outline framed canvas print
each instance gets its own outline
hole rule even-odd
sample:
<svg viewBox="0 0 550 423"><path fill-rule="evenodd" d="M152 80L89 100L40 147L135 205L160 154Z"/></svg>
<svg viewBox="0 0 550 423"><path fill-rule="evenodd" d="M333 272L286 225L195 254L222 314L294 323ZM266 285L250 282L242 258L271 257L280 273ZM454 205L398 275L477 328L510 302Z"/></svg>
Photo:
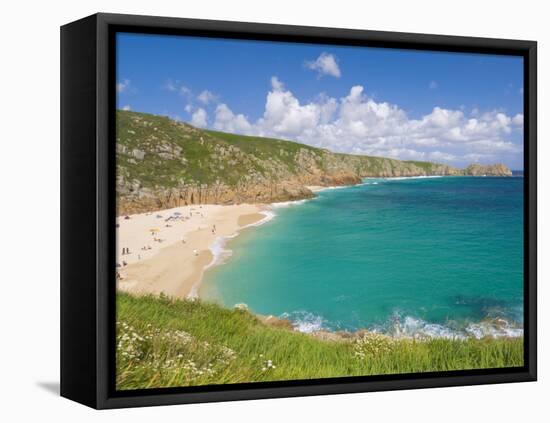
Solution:
<svg viewBox="0 0 550 423"><path fill-rule="evenodd" d="M478 384L536 380L536 42L105 14L97 14L61 27L61 224L61 395L96 408L106 408Z"/></svg>

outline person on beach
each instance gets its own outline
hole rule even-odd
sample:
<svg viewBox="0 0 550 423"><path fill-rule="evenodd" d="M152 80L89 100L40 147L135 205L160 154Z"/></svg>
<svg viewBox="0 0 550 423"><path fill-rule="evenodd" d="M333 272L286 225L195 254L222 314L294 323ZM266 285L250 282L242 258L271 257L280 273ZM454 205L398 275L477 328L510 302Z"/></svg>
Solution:
<svg viewBox="0 0 550 423"><path fill-rule="evenodd" d="M196 256L198 256L198 252L195 248L193 251L193 254Z"/></svg>

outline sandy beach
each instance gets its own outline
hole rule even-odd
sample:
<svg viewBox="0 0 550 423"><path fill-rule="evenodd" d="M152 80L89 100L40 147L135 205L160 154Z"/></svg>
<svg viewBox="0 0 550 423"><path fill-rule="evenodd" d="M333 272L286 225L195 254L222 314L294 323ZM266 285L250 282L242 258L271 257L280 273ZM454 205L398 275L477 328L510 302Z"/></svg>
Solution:
<svg viewBox="0 0 550 423"><path fill-rule="evenodd" d="M240 205L196 205L179 207L156 212L117 217L117 271L119 276L117 284L118 289L138 294L164 294L179 298L196 296L205 269L213 263L214 257L212 250L217 240L236 235L241 229L267 219L262 205L242 204Z"/></svg>

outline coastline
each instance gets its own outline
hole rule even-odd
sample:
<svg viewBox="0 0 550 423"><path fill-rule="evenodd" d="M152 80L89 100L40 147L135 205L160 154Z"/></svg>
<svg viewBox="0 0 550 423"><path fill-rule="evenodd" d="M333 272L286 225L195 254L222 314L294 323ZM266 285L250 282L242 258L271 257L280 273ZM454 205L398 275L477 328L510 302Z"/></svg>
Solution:
<svg viewBox="0 0 550 423"><path fill-rule="evenodd" d="M128 264L120 270L124 278L118 281L118 289L134 294L161 294L180 299L199 299L199 291L205 272L211 267L221 263L228 255L225 246L228 241L236 237L243 229L262 225L275 217L274 209L300 204L315 199L309 198L263 204L215 205L209 204L184 206L157 211L130 215L128 221L122 216L117 217L118 229L134 234L134 227L139 226L140 240L155 238L146 231L157 225L159 230L155 237L163 239L162 243L150 243L152 250L140 251L135 239L123 246L130 245L131 255L121 255L122 245L117 245L117 263L124 259ZM313 329L300 329L301 322L283 316L255 315L267 325L280 325L292 327L294 331L308 334L314 337L335 340L348 339L364 332L376 332L392 338L451 339L483 338L488 336L494 338L514 338L523 336L523 327L517 327L502 319L486 319L470 324L461 330L418 320L418 329L411 332L398 327L391 332L377 328L361 328L351 332L329 329L323 326ZM313 193L362 185L379 184L368 180L373 179L393 180L439 178L443 175L425 176L365 178L359 184L324 186L317 185L305 186ZM163 227L165 219L176 214L190 219L170 221L170 228ZM216 234L210 230L216 224ZM417 320L411 316L406 316L407 319Z"/></svg>
<svg viewBox="0 0 550 423"><path fill-rule="evenodd" d="M264 204L250 204L218 205L208 204L183 206L148 212L116 216L117 229L116 254L117 272L117 289L131 294L142 295L148 294L163 295L183 299L192 299L199 298L199 290L206 270L223 260L226 242L235 237L244 229L261 225L272 219L276 214L269 210L294 204L300 204L311 199L307 198L297 200ZM352 185L342 186L317 186L307 187L313 193L327 189L344 188Z"/></svg>
<svg viewBox="0 0 550 423"><path fill-rule="evenodd" d="M272 217L263 205L241 204L239 205L198 205L178 207L155 212L143 213L117 217L117 289L134 294L162 294L177 298L196 297L205 271L217 262L225 240L234 237L243 229L264 223Z"/></svg>

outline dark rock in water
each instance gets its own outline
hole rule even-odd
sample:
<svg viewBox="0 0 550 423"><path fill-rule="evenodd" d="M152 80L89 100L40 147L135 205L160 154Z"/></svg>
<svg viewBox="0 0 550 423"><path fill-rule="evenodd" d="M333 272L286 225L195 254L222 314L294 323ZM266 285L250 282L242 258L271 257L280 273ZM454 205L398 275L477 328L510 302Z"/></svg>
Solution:
<svg viewBox="0 0 550 423"><path fill-rule="evenodd" d="M291 321L287 319L283 319L270 315L268 316L258 316L258 317L262 322L264 324L267 326L282 329L293 330L293 325Z"/></svg>

